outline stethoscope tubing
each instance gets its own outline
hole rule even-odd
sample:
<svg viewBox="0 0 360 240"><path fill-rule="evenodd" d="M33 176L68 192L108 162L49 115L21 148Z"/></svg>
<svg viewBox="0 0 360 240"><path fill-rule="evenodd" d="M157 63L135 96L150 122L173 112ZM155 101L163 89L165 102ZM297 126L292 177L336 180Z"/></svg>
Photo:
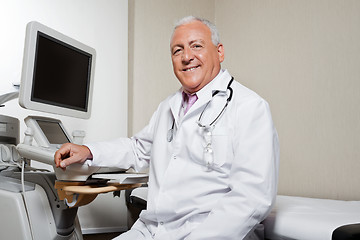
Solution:
<svg viewBox="0 0 360 240"><path fill-rule="evenodd" d="M201 127L209 127L213 126L222 115L225 110L227 107L229 102L231 101L233 93L233 89L231 87L232 81L233 83L234 78L232 77L228 84L227 88L230 92L229 98L228 96L225 106L224 106L221 111L215 119L207 126L201 124L201 120L202 116L205 111L205 110L209 104L211 100L207 103L204 109L200 115L198 120L197 122L200 128ZM218 89L217 91L216 91L212 94L212 98L213 97L219 93Z"/></svg>
<svg viewBox="0 0 360 240"><path fill-rule="evenodd" d="M231 87L232 81L233 83L234 78L232 77L228 84L227 88L230 92L230 94L226 101L226 102L220 113L218 115L208 126L201 124L201 119L206 109L211 101L211 100L208 102L201 113L197 122L198 126L202 128L209 128L213 126L223 114L225 111L228 105L228 104L231 100L233 95L233 90ZM173 140L174 129L175 123L175 119L173 119L172 127L168 131L167 137L167 141L170 142ZM219 90L213 91L212 98L218 94L219 92Z"/></svg>

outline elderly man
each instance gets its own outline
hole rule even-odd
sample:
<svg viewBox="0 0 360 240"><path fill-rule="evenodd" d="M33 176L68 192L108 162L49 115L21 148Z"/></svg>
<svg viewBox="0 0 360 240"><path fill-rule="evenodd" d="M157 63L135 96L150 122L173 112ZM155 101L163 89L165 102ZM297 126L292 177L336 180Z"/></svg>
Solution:
<svg viewBox="0 0 360 240"><path fill-rule="evenodd" d="M181 89L161 102L149 123L141 132L130 138L122 138L107 142L91 143L84 146L65 144L55 155L56 166L63 168L75 162L83 162L95 166L115 166L123 168L133 168L137 171L149 168L149 173L147 210L143 211L131 230L121 235L117 239L146 239L179 240L211 239L220 240L257 239L261 238L261 222L266 217L274 203L277 189L277 179L279 150L277 134L273 124L268 103L255 93L234 80L227 70L221 70L221 64L224 59L224 47L219 40L219 35L214 25L206 20L187 16L176 25L170 43L170 47L174 73L182 85Z"/></svg>

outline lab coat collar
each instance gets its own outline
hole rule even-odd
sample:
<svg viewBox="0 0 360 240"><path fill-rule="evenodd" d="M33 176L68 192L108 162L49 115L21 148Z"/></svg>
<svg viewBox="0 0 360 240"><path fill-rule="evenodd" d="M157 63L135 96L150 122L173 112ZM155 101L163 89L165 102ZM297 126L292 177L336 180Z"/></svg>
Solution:
<svg viewBox="0 0 360 240"><path fill-rule="evenodd" d="M198 99L190 109L186 115L190 115L192 111L193 111L204 105L211 100L213 92L218 91L221 93L226 94L228 84L231 79L231 76L227 70L220 70L219 74L210 82L197 92ZM177 126L179 123L179 113L182 101L182 96L183 88L180 88L169 100L170 109Z"/></svg>
<svg viewBox="0 0 360 240"><path fill-rule="evenodd" d="M231 76L227 70L220 70L219 74L210 82L201 89L196 93L199 99L205 98L203 99L205 100L203 101L208 102L212 97L213 92L217 91L222 92L226 92L227 90L227 86L230 80L231 80Z"/></svg>
<svg viewBox="0 0 360 240"><path fill-rule="evenodd" d="M227 93L227 86L230 80L231 80L231 76L227 70L220 70L219 74L210 82L197 92L196 93L198 97L198 99L190 109L187 114L191 115L191 112L205 105L211 100L213 96L212 95L215 91L219 91L218 95L226 95Z"/></svg>

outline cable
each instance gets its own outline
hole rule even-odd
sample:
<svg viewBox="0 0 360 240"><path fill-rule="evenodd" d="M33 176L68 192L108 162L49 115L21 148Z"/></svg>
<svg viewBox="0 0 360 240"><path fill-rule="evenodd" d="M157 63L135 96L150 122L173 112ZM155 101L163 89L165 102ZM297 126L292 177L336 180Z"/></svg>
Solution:
<svg viewBox="0 0 360 240"><path fill-rule="evenodd" d="M32 224L30 217L29 209L27 205L27 199L25 187L25 168L30 171L45 171L49 172L49 170L45 169L41 169L35 168L28 166L26 166L26 159L22 158L17 151L15 145L10 145L0 144L0 171L8 169L10 167L15 167L21 169L21 194L25 210L25 211L29 226L29 230L31 235L31 239L34 239L34 234Z"/></svg>
<svg viewBox="0 0 360 240"><path fill-rule="evenodd" d="M31 235L31 239L34 239L34 236L32 227L29 213L27 205L26 197L25 186L24 176L25 166L25 159L21 158L22 162L21 167L21 178L22 192L22 196L24 204L26 215L28 220L30 233Z"/></svg>

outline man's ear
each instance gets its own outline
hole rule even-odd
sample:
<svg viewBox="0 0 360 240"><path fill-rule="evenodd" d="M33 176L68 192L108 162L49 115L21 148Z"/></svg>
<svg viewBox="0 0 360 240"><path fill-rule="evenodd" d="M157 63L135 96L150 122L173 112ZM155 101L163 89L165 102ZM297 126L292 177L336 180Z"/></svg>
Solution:
<svg viewBox="0 0 360 240"><path fill-rule="evenodd" d="M224 60L224 56L225 58L224 53L224 46L220 43L219 45L218 43L217 50L219 56L219 60L221 64Z"/></svg>

